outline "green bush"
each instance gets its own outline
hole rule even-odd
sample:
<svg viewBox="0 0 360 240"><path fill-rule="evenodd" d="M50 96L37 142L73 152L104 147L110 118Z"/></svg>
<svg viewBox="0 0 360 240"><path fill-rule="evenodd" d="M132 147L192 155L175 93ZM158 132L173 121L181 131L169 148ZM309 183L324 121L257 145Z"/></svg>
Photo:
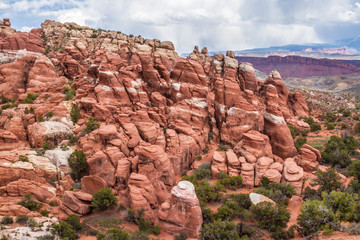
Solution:
<svg viewBox="0 0 360 240"><path fill-rule="evenodd" d="M70 113L71 118L74 124L76 124L78 120L79 120L81 116L79 107L75 104L72 104L72 107Z"/></svg>
<svg viewBox="0 0 360 240"><path fill-rule="evenodd" d="M336 121L336 117L334 113L332 112L327 112L326 115L326 120L329 122L335 122Z"/></svg>
<svg viewBox="0 0 360 240"><path fill-rule="evenodd" d="M29 160L28 156L22 155L20 155L18 159L18 161L27 162L29 162Z"/></svg>
<svg viewBox="0 0 360 240"><path fill-rule="evenodd" d="M359 220L358 216L354 216L354 213L356 213L355 207L359 200L358 195L356 194L351 194L338 191L333 191L330 193L323 192L321 195L322 195L323 203L330 208L331 208L335 215L338 220L342 221L346 221Z"/></svg>
<svg viewBox="0 0 360 240"><path fill-rule="evenodd" d="M228 196L227 197L228 200L231 200L237 203L237 205L241 208L249 210L247 209L249 209L251 205L251 201L249 197L249 194L239 193L241 194L232 194Z"/></svg>
<svg viewBox="0 0 360 240"><path fill-rule="evenodd" d="M228 149L229 148L222 144L219 144L219 146L217 150L218 151L227 151Z"/></svg>
<svg viewBox="0 0 360 240"><path fill-rule="evenodd" d="M174 236L174 240L186 240L187 238L187 234L183 232L178 233L180 234Z"/></svg>
<svg viewBox="0 0 360 240"><path fill-rule="evenodd" d="M32 199L32 196L28 193L26 194L25 194L23 199L21 199L23 200L17 203L20 205L21 205L26 208L32 211L40 210L39 209L43 206L40 203Z"/></svg>
<svg viewBox="0 0 360 240"><path fill-rule="evenodd" d="M128 222L138 224L140 219L144 218L143 217L144 211L144 209L138 209L136 212L136 214L133 209L128 208L126 209L127 211L126 218Z"/></svg>
<svg viewBox="0 0 360 240"><path fill-rule="evenodd" d="M28 93L27 96L27 98L22 101L21 102L21 103L26 104L31 104L35 101L33 100L36 100L39 95L40 94L36 94Z"/></svg>
<svg viewBox="0 0 360 240"><path fill-rule="evenodd" d="M347 117L351 116L351 111L349 110L345 110L343 113L344 118L345 117Z"/></svg>
<svg viewBox="0 0 360 240"><path fill-rule="evenodd" d="M292 125L288 125L288 127L291 133L293 139L295 139L298 134L298 133L297 129L293 126Z"/></svg>
<svg viewBox="0 0 360 240"><path fill-rule="evenodd" d="M49 217L49 214L50 212L46 210L42 210L41 209L40 214L45 217Z"/></svg>
<svg viewBox="0 0 360 240"><path fill-rule="evenodd" d="M16 107L15 103L9 104L11 103L8 103L1 106L2 111L3 110L11 108L15 108Z"/></svg>
<svg viewBox="0 0 360 240"><path fill-rule="evenodd" d="M196 194L200 201L206 202L215 201L220 201L222 197L222 194L219 192L225 189L224 188L223 186L218 184L210 185L208 181L204 180L203 180L199 182L201 183L196 184L195 187Z"/></svg>
<svg viewBox="0 0 360 240"><path fill-rule="evenodd" d="M325 149L322 153L322 161L325 163L329 163L333 165L334 166L338 165L343 168L347 166L351 163L350 155L353 155L356 151L357 148L359 148L359 143L353 136L349 136L344 138L335 136L331 136L329 141L325 144Z"/></svg>
<svg viewBox="0 0 360 240"><path fill-rule="evenodd" d="M321 130L321 125L315 122L313 118L311 117L306 117L304 118L303 118L305 122L309 124L312 132L316 131Z"/></svg>
<svg viewBox="0 0 360 240"><path fill-rule="evenodd" d="M209 162L203 162L199 167L199 168L194 171L194 175L195 175L197 180L208 179L212 178L211 177L211 163Z"/></svg>
<svg viewBox="0 0 360 240"><path fill-rule="evenodd" d="M349 126L345 123L341 123L341 128L343 129L347 129L348 127Z"/></svg>
<svg viewBox="0 0 360 240"><path fill-rule="evenodd" d="M63 92L65 95L65 96L64 100L67 101L72 100L76 94L76 90L72 87L68 88L69 87L64 87Z"/></svg>
<svg viewBox="0 0 360 240"><path fill-rule="evenodd" d="M43 116L42 115L38 115L37 117L37 121L40 122L44 122L45 120Z"/></svg>
<svg viewBox="0 0 360 240"><path fill-rule="evenodd" d="M51 118L54 114L55 113L51 110L52 111L48 111L46 115L47 115L47 117Z"/></svg>
<svg viewBox="0 0 360 240"><path fill-rule="evenodd" d="M103 188L94 194L93 195L93 199L91 203L95 210L99 210L102 211L108 209L109 207L116 206L117 202L117 198L115 196L112 192L111 188Z"/></svg>
<svg viewBox="0 0 360 240"><path fill-rule="evenodd" d="M77 235L75 230L73 229L71 225L65 222L61 222L58 224L54 224L53 227L53 231L52 229L53 234L58 234L60 237L60 239L73 240L77 239Z"/></svg>
<svg viewBox="0 0 360 240"><path fill-rule="evenodd" d="M239 240L240 238L236 230L236 226L233 222L223 221L214 221L216 222L204 224L200 232L200 238L204 240L220 240L218 239L227 240Z"/></svg>
<svg viewBox="0 0 360 240"><path fill-rule="evenodd" d="M200 201L200 205L202 213L203 221L203 225L208 223L212 223L214 220L215 215L213 211L208 207L207 207L205 203L201 202Z"/></svg>
<svg viewBox="0 0 360 240"><path fill-rule="evenodd" d="M4 104L10 102L10 99L7 98L3 95L1 95L1 99L0 104Z"/></svg>
<svg viewBox="0 0 360 240"><path fill-rule="evenodd" d="M234 190L241 187L243 182L243 180L241 176L240 175L232 177L229 177L226 172L220 171L218 175L218 178L217 183L222 185L226 187Z"/></svg>
<svg viewBox="0 0 360 240"><path fill-rule="evenodd" d="M357 178L358 182L360 182L360 159L359 159L352 161L350 165L348 166L348 170L347 175L349 176L353 176Z"/></svg>
<svg viewBox="0 0 360 240"><path fill-rule="evenodd" d="M359 134L360 132L360 122L357 122L354 127L354 129L355 133Z"/></svg>
<svg viewBox="0 0 360 240"><path fill-rule="evenodd" d="M130 240L131 238L129 234L123 230L121 229L109 229L105 234L103 233L98 234L97 236L97 240Z"/></svg>
<svg viewBox="0 0 360 240"><path fill-rule="evenodd" d="M14 223L14 221L12 217L8 216L4 216L1 221L2 224L6 224L5 225Z"/></svg>
<svg viewBox="0 0 360 240"><path fill-rule="evenodd" d="M339 228L340 224L339 220L336 217L334 213L331 208L321 201L317 200L313 200L311 201L306 201L301 207L301 214L298 216L297 221L299 227L298 231L303 237L308 236L316 233L322 230L335 230Z"/></svg>
<svg viewBox="0 0 360 240"><path fill-rule="evenodd" d="M100 126L98 122L97 124L97 120L99 120L95 117L96 118L90 117L86 123L85 123L86 125L85 132L89 133L95 130Z"/></svg>
<svg viewBox="0 0 360 240"><path fill-rule="evenodd" d="M345 228L344 232L346 232L350 234L351 235L360 235L360 224L358 223L354 223L356 224L351 224L351 225Z"/></svg>
<svg viewBox="0 0 360 240"><path fill-rule="evenodd" d="M324 191L328 193L332 192L331 191L339 189L342 185L340 181L339 183L340 177L336 172L335 170L330 168L325 171L317 170L316 174L315 172L316 177L311 185L314 186L319 185L318 193L319 192L320 193Z"/></svg>
<svg viewBox="0 0 360 240"><path fill-rule="evenodd" d="M29 219L30 218L26 215L20 215L16 217L16 223L22 224L26 224Z"/></svg>
<svg viewBox="0 0 360 240"><path fill-rule="evenodd" d="M160 233L160 226L158 225L153 225L151 221L149 219L145 219L141 218L138 223L139 230L143 232L150 233L154 233L152 234L159 235Z"/></svg>
<svg viewBox="0 0 360 240"><path fill-rule="evenodd" d="M250 207L250 211L254 214L254 217L257 221L258 225L262 228L269 230L271 232L275 231L278 228L286 228L287 226L287 222L288 222L290 218L290 214L286 208L279 206L272 204L274 203L266 202L261 202L257 204Z"/></svg>
<svg viewBox="0 0 360 240"><path fill-rule="evenodd" d="M82 177L87 174L88 170L88 166L85 154L80 150L75 150L69 157L68 161L69 165L72 170L72 176L75 180L79 181L81 178Z"/></svg>
<svg viewBox="0 0 360 240"><path fill-rule="evenodd" d="M73 229L77 231L82 229L82 227L80 221L80 217L76 215L72 214L71 215L70 214L66 220L67 223L71 225Z"/></svg>
<svg viewBox="0 0 360 240"><path fill-rule="evenodd" d="M335 124L333 123L327 123L327 130L331 130L335 129Z"/></svg>
<svg viewBox="0 0 360 240"><path fill-rule="evenodd" d="M294 143L295 147L296 147L297 151L300 151L301 147L307 142L307 138L305 137L298 137Z"/></svg>

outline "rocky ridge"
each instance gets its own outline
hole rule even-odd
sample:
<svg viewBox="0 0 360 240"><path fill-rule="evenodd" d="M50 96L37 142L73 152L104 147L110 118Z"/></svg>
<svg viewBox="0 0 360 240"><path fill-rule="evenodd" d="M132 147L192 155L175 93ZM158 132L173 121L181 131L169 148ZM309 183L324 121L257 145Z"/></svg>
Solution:
<svg viewBox="0 0 360 240"><path fill-rule="evenodd" d="M192 169L195 158L211 145L223 144L229 146L229 151L217 151L213 154L211 171L214 178L222 170L233 176L242 175L245 185L252 187L257 186L262 176L267 176L271 181L292 183L300 194L304 171L310 171L317 166L319 158L317 150L305 145L299 154L295 148L287 123L299 129L309 129L308 125L297 117L310 114L302 94L289 92L282 81L279 71L272 71L266 80L257 79L252 65L248 63L238 63L232 51L210 57L205 48L200 52L197 46L188 58L179 58L171 42L134 37L113 31L95 30L72 23L62 23L46 20L40 29L35 29L28 33L20 33L3 23L0 29L1 64L0 69L0 94L7 99L14 99L12 103L3 103L0 119L0 201L5 198L9 203L1 208L13 209L18 204L10 199L29 193L36 199L46 204L52 201L59 203L59 207L48 209L61 220L70 214L84 215L91 211L91 195L101 188L110 187L120 201L135 210L143 208L145 217L155 223L159 223L164 230L172 233L182 231L193 237L197 237L202 222L201 211L192 183L176 181L183 172ZM78 185L71 179L69 166L66 159L75 148L85 152L89 166L89 175L82 178ZM75 147L35 152L30 148L42 148L44 142L56 146L66 145L74 134L78 140ZM86 121L95 116L99 122L99 128L89 133L85 133ZM74 124L69 113L73 103L81 109L81 118ZM28 161L20 161L19 155L28 156ZM32 103L29 94L39 94ZM8 210L14 216L24 212ZM67 98L70 91L74 91L74 97ZM33 192L31 186L38 186Z"/></svg>

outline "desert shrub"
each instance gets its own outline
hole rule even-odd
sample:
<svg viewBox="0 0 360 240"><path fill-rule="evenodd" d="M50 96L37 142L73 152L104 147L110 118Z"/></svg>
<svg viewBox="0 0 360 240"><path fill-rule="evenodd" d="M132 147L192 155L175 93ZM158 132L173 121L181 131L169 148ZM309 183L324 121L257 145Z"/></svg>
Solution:
<svg viewBox="0 0 360 240"><path fill-rule="evenodd" d="M314 189L309 188L311 187L306 187L304 191L302 192L302 196L303 200L313 200L320 199L320 194Z"/></svg>
<svg viewBox="0 0 360 240"><path fill-rule="evenodd" d="M202 159L202 156L200 155L196 157L196 160L199 161Z"/></svg>
<svg viewBox="0 0 360 240"><path fill-rule="evenodd" d="M174 240L186 240L187 238L187 234L183 232L178 233L180 234L174 236Z"/></svg>
<svg viewBox="0 0 360 240"><path fill-rule="evenodd" d="M209 162L203 162L199 167L199 168L194 171L194 175L195 175L197 180L201 180L207 178L205 179L210 179L211 177L211 163Z"/></svg>
<svg viewBox="0 0 360 240"><path fill-rule="evenodd" d="M59 222L59 224L54 224L53 227L53 231L52 229L53 234L58 234L60 237L60 239L75 240L77 237L76 231L73 229L71 225L65 222Z"/></svg>
<svg viewBox="0 0 360 240"><path fill-rule="evenodd" d="M346 193L339 191L331 191L333 192L329 193L324 192L321 194L323 203L330 208L331 208L337 218L341 221L348 221L355 220L356 216L355 218L354 213L356 212L354 208L359 199L357 194L352 194Z"/></svg>
<svg viewBox="0 0 360 240"><path fill-rule="evenodd" d="M345 110L343 113L344 118L345 117L347 117L351 116L351 111L349 110Z"/></svg>
<svg viewBox="0 0 360 240"><path fill-rule="evenodd" d="M284 230L287 226L287 222L289 221L290 215L289 211L285 208L274 204L269 202L261 202L257 204L250 207L250 211L251 211L259 226L260 227L269 231L276 236L284 236L287 234ZM275 238L279 239L278 237Z"/></svg>
<svg viewBox="0 0 360 240"><path fill-rule="evenodd" d="M54 147L54 144L51 142L43 142L42 144L42 148L46 150L51 149L55 148Z"/></svg>
<svg viewBox="0 0 360 240"><path fill-rule="evenodd" d="M86 126L85 131L87 133L89 133L95 130L100 126L98 122L97 124L97 120L99 120L95 117L96 118L90 117L86 123L85 122Z"/></svg>
<svg viewBox="0 0 360 240"><path fill-rule="evenodd" d="M234 190L242 186L243 180L241 176L240 175L232 177L229 177L227 173L222 171L220 171L218 175L218 178L217 183L222 185L226 187Z"/></svg>
<svg viewBox="0 0 360 240"><path fill-rule="evenodd" d="M200 238L204 240L216 240L220 239L225 240L236 240L241 239L236 231L236 226L233 222L223 221L214 221L216 222L204 224L200 232Z"/></svg>
<svg viewBox="0 0 360 240"><path fill-rule="evenodd" d="M30 218L26 215L20 215L16 217L16 223L22 224L26 224L29 219Z"/></svg>
<svg viewBox="0 0 360 240"><path fill-rule="evenodd" d="M305 137L298 137L294 143L295 147L296 147L297 151L300 151L301 147L307 142L307 138Z"/></svg>
<svg viewBox="0 0 360 240"><path fill-rule="evenodd" d="M341 128L343 129L347 129L348 127L349 126L345 123L341 123Z"/></svg>
<svg viewBox="0 0 360 240"><path fill-rule="evenodd" d="M222 194L219 192L221 191L225 188L224 187L218 184L210 185L208 181L204 180L203 180L196 184L195 187L196 194L200 201L206 202L215 201L220 201L222 197Z"/></svg>
<svg viewBox="0 0 360 240"><path fill-rule="evenodd" d="M344 229L344 232L346 232L350 234L351 235L360 235L360 224L358 223L354 223L356 224L352 224Z"/></svg>
<svg viewBox="0 0 360 240"><path fill-rule="evenodd" d="M71 215L70 214L66 220L67 223L71 225L73 229L77 231L82 229L82 227L80 221L80 217L76 215L72 214Z"/></svg>
<svg viewBox="0 0 360 240"><path fill-rule="evenodd" d="M159 235L161 230L159 225L153 225L151 221L148 219L140 218L139 223L138 221L138 226L140 231L148 233L152 233L156 235Z"/></svg>
<svg viewBox="0 0 360 240"><path fill-rule="evenodd" d="M278 204L283 205L287 205L288 203L287 199L292 197L292 196L296 194L295 188L290 184L284 183L271 183L265 184L263 183L268 181L266 181L267 177L263 177L262 182L261 180L262 183L259 188L254 191L255 192L266 196L273 200Z"/></svg>
<svg viewBox="0 0 360 240"><path fill-rule="evenodd" d="M67 101L72 100L76 94L76 90L72 87L68 88L69 87L64 87L63 92L65 95L64 100Z"/></svg>
<svg viewBox="0 0 360 240"><path fill-rule="evenodd" d="M332 112L328 111L330 112L326 112L326 121L331 122L335 122L336 120L336 115Z"/></svg>
<svg viewBox="0 0 360 240"><path fill-rule="evenodd" d="M288 127L290 131L293 138L294 140L298 134L298 133L297 129L293 126L292 125L288 125Z"/></svg>
<svg viewBox="0 0 360 240"><path fill-rule="evenodd" d="M319 185L318 193L319 192L320 193L324 191L328 193L332 192L331 191L339 189L342 185L340 181L339 183L340 177L336 172L335 170L330 168L325 171L317 170L316 174L315 172L316 177L311 185L314 186Z"/></svg>
<svg viewBox="0 0 360 240"><path fill-rule="evenodd" d="M2 224L6 224L5 225L14 223L14 221L12 217L8 216L4 216L1 221Z"/></svg>
<svg viewBox="0 0 360 240"><path fill-rule="evenodd" d="M29 158L28 157L24 155L20 155L18 159L18 161L27 162L29 162Z"/></svg>
<svg viewBox="0 0 360 240"><path fill-rule="evenodd" d="M335 128L335 124L333 123L327 123L327 130L333 130Z"/></svg>
<svg viewBox="0 0 360 240"><path fill-rule="evenodd" d="M36 94L28 93L27 96L27 98L22 101L21 102L21 103L26 104L32 104L36 99L39 95L40 94Z"/></svg>
<svg viewBox="0 0 360 240"><path fill-rule="evenodd" d="M14 103L10 103L12 104L8 103L1 106L2 111L3 110L11 108L15 108L16 106L16 104Z"/></svg>
<svg viewBox="0 0 360 240"><path fill-rule="evenodd" d="M72 120L74 124L77 123L77 122L80 118L81 116L79 107L75 104L72 104L72 107L70 113L71 120Z"/></svg>
<svg viewBox="0 0 360 240"><path fill-rule="evenodd" d="M140 231L135 231L131 233L131 240L148 240L150 239L148 235L148 233Z"/></svg>
<svg viewBox="0 0 360 240"><path fill-rule="evenodd" d="M360 132L360 122L357 122L354 127L354 129L355 133L359 134Z"/></svg>
<svg viewBox="0 0 360 240"><path fill-rule="evenodd" d="M200 201L200 205L202 213L203 221L203 225L208 223L212 223L214 220L215 215L213 211L208 207L207 207L205 203L201 202Z"/></svg>
<svg viewBox="0 0 360 240"><path fill-rule="evenodd" d="M52 111L48 111L46 115L47 117L51 118L54 114L55 113L51 110Z"/></svg>
<svg viewBox="0 0 360 240"><path fill-rule="evenodd" d="M30 112L28 108L26 107L24 110L24 114L29 114Z"/></svg>
<svg viewBox="0 0 360 240"><path fill-rule="evenodd" d="M105 188L101 189L93 195L93 199L91 203L95 210L99 210L102 211L107 209L112 206L116 206L117 202L117 199L110 188Z"/></svg>
<svg viewBox="0 0 360 240"><path fill-rule="evenodd" d="M21 205L26 208L32 211L35 211L41 208L43 206L40 203L32 199L32 196L29 193L25 194L23 199L17 204Z"/></svg>
<svg viewBox="0 0 360 240"><path fill-rule="evenodd" d="M308 129L303 129L305 130L301 130L301 132L300 132L302 136L306 137L308 135L309 131Z"/></svg>
<svg viewBox="0 0 360 240"><path fill-rule="evenodd" d="M301 206L301 214L297 217L298 228L298 232L303 236L308 236L317 233L318 231L325 230L329 231L338 229L340 225L339 221L330 207L329 208L326 204L319 200L313 200L307 201Z"/></svg>
<svg viewBox="0 0 360 240"><path fill-rule="evenodd" d="M38 115L36 118L37 121L40 122L44 122L45 120L43 116L42 115Z"/></svg>
<svg viewBox="0 0 360 240"><path fill-rule="evenodd" d="M41 210L40 213L41 215L45 217L49 217L49 214L50 212L44 209L45 210Z"/></svg>
<svg viewBox="0 0 360 240"><path fill-rule="evenodd" d="M67 144L71 146L75 145L78 139L74 134L71 134L69 141L69 144Z"/></svg>
<svg viewBox="0 0 360 240"><path fill-rule="evenodd" d="M236 202L238 206L244 209L249 209L251 205L251 201L249 197L249 194L245 194L241 193L239 194L231 194L228 198L235 202Z"/></svg>
<svg viewBox="0 0 360 240"><path fill-rule="evenodd" d="M228 149L229 148L222 144L219 144L219 146L217 150L218 151L227 151Z"/></svg>
<svg viewBox="0 0 360 240"><path fill-rule="evenodd" d="M1 95L1 99L0 104L4 104L10 102L10 99L7 98L3 95Z"/></svg>
<svg viewBox="0 0 360 240"><path fill-rule="evenodd" d="M321 130L321 125L315 122L313 118L311 117L306 117L302 119L304 120L304 121L309 124L312 132L316 131Z"/></svg>
<svg viewBox="0 0 360 240"><path fill-rule="evenodd" d="M85 154L80 150L75 150L69 157L68 162L72 172L71 174L74 179L78 181L82 177L87 174L88 170L88 166Z"/></svg>
<svg viewBox="0 0 360 240"><path fill-rule="evenodd" d="M347 175L349 176L353 176L357 178L359 184L360 180L360 159L358 159L353 161L352 161L350 165L348 167Z"/></svg>
<svg viewBox="0 0 360 240"><path fill-rule="evenodd" d="M224 221L228 221L234 218L235 217L235 213L233 209L226 205L224 205L218 208L216 213L215 214L215 219L218 220Z"/></svg>
<svg viewBox="0 0 360 240"><path fill-rule="evenodd" d="M351 163L350 156L350 155L354 154L356 150L359 146L359 142L352 136L344 137L345 138L335 136L331 136L329 141L325 144L325 149L322 153L322 161L325 163L329 163L333 165L334 166L338 165L343 168L347 166Z"/></svg>
<svg viewBox="0 0 360 240"><path fill-rule="evenodd" d="M131 223L133 223L138 224L139 220L143 218L144 210L145 209L138 209L136 212L136 214L132 209L128 208L127 209L126 220Z"/></svg>
<svg viewBox="0 0 360 240"><path fill-rule="evenodd" d="M359 120L359 114L358 116L357 114L353 116L353 120Z"/></svg>

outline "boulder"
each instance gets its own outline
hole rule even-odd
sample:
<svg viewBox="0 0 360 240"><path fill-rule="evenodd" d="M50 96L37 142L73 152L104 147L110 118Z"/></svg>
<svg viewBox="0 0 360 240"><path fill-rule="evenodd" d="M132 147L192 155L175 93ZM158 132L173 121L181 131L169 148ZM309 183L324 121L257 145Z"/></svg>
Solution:
<svg viewBox="0 0 360 240"><path fill-rule="evenodd" d="M260 183L261 179L264 175L264 174L273 162L273 159L266 157L262 157L258 159L255 165L255 186L258 186Z"/></svg>
<svg viewBox="0 0 360 240"><path fill-rule="evenodd" d="M233 151L234 150L230 149L226 151L226 155L228 167L228 174L231 178L232 177L240 175L241 169L241 162L240 160Z"/></svg>
<svg viewBox="0 0 360 240"><path fill-rule="evenodd" d="M319 161L321 158L321 156L320 151L307 144L304 144L300 150L299 154L294 158L297 164L301 167L306 171L312 171L319 165Z"/></svg>
<svg viewBox="0 0 360 240"><path fill-rule="evenodd" d="M243 163L241 166L241 174L240 174L243 180L243 184L246 186L250 187L254 187L255 171L254 164L247 163Z"/></svg>
<svg viewBox="0 0 360 240"><path fill-rule="evenodd" d="M172 195L170 201L164 202L161 206L159 210L159 217L161 222L162 229L171 234L176 234L180 232L186 233L188 237L197 238L199 235L200 230L203 222L201 208L192 183L188 181L180 181L177 185L172 188L171 193Z"/></svg>
<svg viewBox="0 0 360 240"><path fill-rule="evenodd" d="M85 176L81 178L81 189L85 192L91 194L93 194L103 188L107 188L108 186L107 182L103 179L100 177L96 175L88 175L90 176Z"/></svg>
<svg viewBox="0 0 360 240"><path fill-rule="evenodd" d="M227 166L226 161L225 154L220 153L222 152L215 151L213 155L211 165L211 169L212 177L216 179L220 171L227 173Z"/></svg>
<svg viewBox="0 0 360 240"><path fill-rule="evenodd" d="M256 205L261 202L269 202L275 205L277 204L271 199L261 194L254 193L250 193L249 196L250 200L253 205Z"/></svg>
<svg viewBox="0 0 360 240"><path fill-rule="evenodd" d="M234 151L240 154L246 158L247 162L251 163L255 163L257 159L264 156L267 157L271 158L273 157L272 150L269 139L269 137L257 131L251 130L248 132L243 134L243 136L240 142L234 147Z"/></svg>
<svg viewBox="0 0 360 240"><path fill-rule="evenodd" d="M84 201L76 197L75 193L71 191L65 191L63 196L62 199L62 203L65 207L78 214L83 215L84 215L90 212L91 210L91 205L89 201Z"/></svg>

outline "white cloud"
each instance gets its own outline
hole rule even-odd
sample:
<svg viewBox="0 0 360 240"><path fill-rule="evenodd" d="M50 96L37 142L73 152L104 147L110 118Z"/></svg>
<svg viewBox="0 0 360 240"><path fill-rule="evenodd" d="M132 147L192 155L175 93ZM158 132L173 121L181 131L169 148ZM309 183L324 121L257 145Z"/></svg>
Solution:
<svg viewBox="0 0 360 240"><path fill-rule="evenodd" d="M20 31L23 32L30 32L31 30L32 28L33 30L33 27L23 26L24 27L20 28Z"/></svg>
<svg viewBox="0 0 360 240"><path fill-rule="evenodd" d="M5 2L0 2L0 10L6 10L10 8L11 6L11 5Z"/></svg>
<svg viewBox="0 0 360 240"><path fill-rule="evenodd" d="M334 29L339 23L355 24L360 21L360 3L353 0L304 0L300 1L278 0L228 0L224 1L212 0L173 0L169 1L157 0L85 0L81 1L75 0L16 0L11 6L12 11L28 18L35 18L42 22L47 18L65 22L76 22L82 25L98 28L119 30L128 34L141 35L148 38L158 38L162 40L172 40L178 52L190 52L194 45L205 46L212 50L241 49L296 43L315 42L324 41L319 34L324 27L331 25Z"/></svg>

